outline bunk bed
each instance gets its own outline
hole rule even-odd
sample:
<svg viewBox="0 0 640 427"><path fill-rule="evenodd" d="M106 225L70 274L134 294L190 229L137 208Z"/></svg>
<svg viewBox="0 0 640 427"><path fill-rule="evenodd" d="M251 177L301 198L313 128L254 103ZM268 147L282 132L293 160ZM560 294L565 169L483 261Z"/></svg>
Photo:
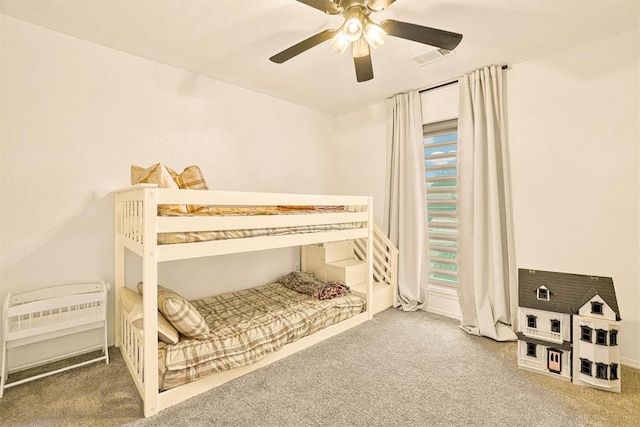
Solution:
<svg viewBox="0 0 640 427"><path fill-rule="evenodd" d="M374 284L373 279L379 270L374 270L374 255L372 198L363 196L346 196L260 193L158 188L156 184L138 184L115 191L115 316L116 346L120 347L127 366L144 402L144 415L150 416L163 409L264 366L369 320L372 316ZM270 249L336 242L346 240L358 242L358 255L367 265L366 283L355 292L362 302L362 307L344 318L336 317L337 323L323 323L322 328L311 328L308 335L296 339L250 363L224 370L216 369L206 375L199 374L185 382L163 381L162 371L166 368L163 356L167 346L159 342L158 290L164 290L158 283L158 264L162 262ZM127 249L142 259L141 306L138 312L123 306L121 297L132 290L125 283L125 255ZM199 207L186 210L186 215L164 210L166 206ZM217 295L213 288L210 295Z"/></svg>

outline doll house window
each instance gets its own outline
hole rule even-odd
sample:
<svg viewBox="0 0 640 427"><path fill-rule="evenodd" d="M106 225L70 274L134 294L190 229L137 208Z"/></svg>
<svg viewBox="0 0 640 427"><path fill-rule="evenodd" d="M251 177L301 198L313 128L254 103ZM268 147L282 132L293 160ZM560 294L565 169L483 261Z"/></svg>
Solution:
<svg viewBox="0 0 640 427"><path fill-rule="evenodd" d="M556 333L560 333L560 320L554 319L552 320L551 321L551 331Z"/></svg>
<svg viewBox="0 0 640 427"><path fill-rule="evenodd" d="M603 313L603 303L593 301L595 302L591 302L591 313L593 314L597 314L602 315Z"/></svg>
<svg viewBox="0 0 640 427"><path fill-rule="evenodd" d="M586 341L591 342L592 334L592 330L590 327L586 326L581 326L581 338L579 338L583 341Z"/></svg>
<svg viewBox="0 0 640 427"><path fill-rule="evenodd" d="M596 378L603 379L607 379L607 365L602 363L596 363Z"/></svg>
<svg viewBox="0 0 640 427"><path fill-rule="evenodd" d="M581 360L580 371L582 373L591 376L591 370L592 362L587 359L580 358L580 362Z"/></svg>
<svg viewBox="0 0 640 427"><path fill-rule="evenodd" d="M536 357L536 344L531 343L527 343L527 356Z"/></svg>
<svg viewBox="0 0 640 427"><path fill-rule="evenodd" d="M600 329L596 330L595 344L602 345L606 345L607 343L607 331L605 330Z"/></svg>
<svg viewBox="0 0 640 427"><path fill-rule="evenodd" d="M610 367L610 375L609 379L612 380L617 380L618 378L618 364L611 364Z"/></svg>
<svg viewBox="0 0 640 427"><path fill-rule="evenodd" d="M537 320L536 316L530 315L528 315L527 318L527 327L530 328L537 328Z"/></svg>
<svg viewBox="0 0 640 427"><path fill-rule="evenodd" d="M610 346L614 346L618 345L617 341L617 337L618 331L616 330L613 330L609 331L609 344Z"/></svg>
<svg viewBox="0 0 640 427"><path fill-rule="evenodd" d="M537 290L537 299L540 300L549 300L549 292L547 288L543 286L540 286Z"/></svg>

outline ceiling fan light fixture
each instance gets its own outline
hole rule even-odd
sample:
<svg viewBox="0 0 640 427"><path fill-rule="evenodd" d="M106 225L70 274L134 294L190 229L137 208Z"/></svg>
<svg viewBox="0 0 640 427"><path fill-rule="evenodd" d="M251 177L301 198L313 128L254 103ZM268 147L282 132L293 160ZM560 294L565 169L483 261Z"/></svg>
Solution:
<svg viewBox="0 0 640 427"><path fill-rule="evenodd" d="M358 9L354 8L351 12L346 15L346 19L344 23L342 32L343 32L346 39L350 42L354 42L358 40L362 37L363 31L363 16Z"/></svg>
<svg viewBox="0 0 640 427"><path fill-rule="evenodd" d="M357 82L365 82L373 79L373 70L371 56L371 49L378 48L384 44L387 36L403 39L436 47L440 55L451 54L462 40L462 34L452 32L391 19L385 19L378 24L369 17L374 13L386 9L397 0L296 0L330 15L340 15L343 19L343 24L337 29L326 29L287 48L269 58L274 63L281 64L322 43L330 40L333 49L342 54L350 47L353 57Z"/></svg>
<svg viewBox="0 0 640 427"><path fill-rule="evenodd" d="M387 37L387 33L378 25L370 21L368 21L365 26L363 33L366 40L372 48L376 49L383 45Z"/></svg>
<svg viewBox="0 0 640 427"><path fill-rule="evenodd" d="M342 55L346 51L350 44L350 43L345 36L342 30L338 30L332 38L330 42L331 45L334 50Z"/></svg>
<svg viewBox="0 0 640 427"><path fill-rule="evenodd" d="M352 43L352 54L354 58L364 57L370 55L370 51L368 42L363 38L360 38L360 39Z"/></svg>

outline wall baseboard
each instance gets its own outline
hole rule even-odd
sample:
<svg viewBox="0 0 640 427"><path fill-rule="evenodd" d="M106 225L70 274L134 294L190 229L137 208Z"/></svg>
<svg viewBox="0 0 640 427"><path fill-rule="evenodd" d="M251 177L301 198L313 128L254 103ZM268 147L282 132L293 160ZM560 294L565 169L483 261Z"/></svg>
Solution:
<svg viewBox="0 0 640 427"><path fill-rule="evenodd" d="M424 309L429 312L451 318L461 320L462 316L460 311L457 292L455 288L429 284L426 289L427 297L427 303Z"/></svg>
<svg viewBox="0 0 640 427"><path fill-rule="evenodd" d="M637 360L625 357L621 357L621 359L620 363L625 366L637 369L640 369L640 360Z"/></svg>

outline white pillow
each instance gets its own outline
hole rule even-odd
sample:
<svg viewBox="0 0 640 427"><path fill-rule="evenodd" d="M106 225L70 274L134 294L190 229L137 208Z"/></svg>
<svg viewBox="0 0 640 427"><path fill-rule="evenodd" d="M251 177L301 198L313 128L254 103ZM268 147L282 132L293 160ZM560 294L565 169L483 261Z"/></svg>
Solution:
<svg viewBox="0 0 640 427"><path fill-rule="evenodd" d="M142 312L142 296L136 292L127 288L122 288L120 291L120 296L121 306L128 314L135 310ZM179 336L177 331L159 311L158 314L158 338L163 342L170 344L175 344L179 341ZM142 318L133 322L135 326L142 328Z"/></svg>

